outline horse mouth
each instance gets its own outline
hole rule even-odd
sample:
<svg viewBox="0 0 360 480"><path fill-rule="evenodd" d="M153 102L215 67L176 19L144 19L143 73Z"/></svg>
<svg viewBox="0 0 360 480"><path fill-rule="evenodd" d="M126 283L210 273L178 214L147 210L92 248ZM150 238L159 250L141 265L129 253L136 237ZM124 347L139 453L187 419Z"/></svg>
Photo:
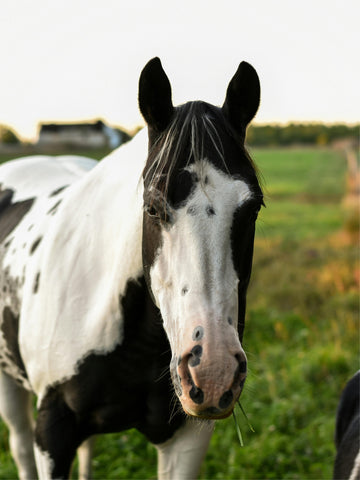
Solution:
<svg viewBox="0 0 360 480"><path fill-rule="evenodd" d="M194 418L206 420L219 420L224 419L228 417L232 414L233 410L233 406L230 406L232 407L224 411L216 407L208 407L202 410L195 412L183 407L184 412L189 416Z"/></svg>

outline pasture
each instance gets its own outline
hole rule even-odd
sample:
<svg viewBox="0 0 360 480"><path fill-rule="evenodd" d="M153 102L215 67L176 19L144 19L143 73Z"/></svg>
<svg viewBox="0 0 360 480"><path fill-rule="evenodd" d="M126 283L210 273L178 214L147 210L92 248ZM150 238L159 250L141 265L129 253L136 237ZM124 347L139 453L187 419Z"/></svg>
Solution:
<svg viewBox="0 0 360 480"><path fill-rule="evenodd" d="M253 272L248 295L247 319L244 338L244 348L248 356L249 372L241 403L256 433L251 432L239 409L237 415L245 446L240 448L233 417L218 422L200 477L204 479L331 479L335 451L333 440L336 406L343 386L358 368L359 298L359 262L357 245L348 241L343 232L346 213L341 203L345 190L346 161L340 154L331 150L297 148L256 150L251 153L264 178L267 208L262 210L258 220ZM99 437L95 446L94 479L156 479L156 450L135 430ZM9 453L6 429L0 420L0 480L16 478L16 471ZM77 478L75 466L72 478Z"/></svg>

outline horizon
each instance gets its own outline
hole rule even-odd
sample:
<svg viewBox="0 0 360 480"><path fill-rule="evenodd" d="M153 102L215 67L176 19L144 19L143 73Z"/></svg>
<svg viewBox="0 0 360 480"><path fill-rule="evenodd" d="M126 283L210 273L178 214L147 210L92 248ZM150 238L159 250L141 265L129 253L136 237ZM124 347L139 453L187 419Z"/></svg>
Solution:
<svg viewBox="0 0 360 480"><path fill-rule="evenodd" d="M129 127L121 124L113 124L106 119L97 117L95 118L84 119L65 121L50 120L44 121L39 121L36 128L36 135L31 138L24 137L21 133L12 126L4 123L0 123L0 128L3 127L10 129L19 139L23 143L35 143L38 139L40 128L44 125L72 125L93 124L101 120L106 125L112 128L119 129L132 136L138 131L146 126L144 122ZM286 128L293 125L298 126L309 126L309 127L322 125L326 127L343 126L350 128L358 127L360 130L360 122L345 122L341 121L335 122L309 121L267 122L257 122L254 120L249 127L273 127Z"/></svg>

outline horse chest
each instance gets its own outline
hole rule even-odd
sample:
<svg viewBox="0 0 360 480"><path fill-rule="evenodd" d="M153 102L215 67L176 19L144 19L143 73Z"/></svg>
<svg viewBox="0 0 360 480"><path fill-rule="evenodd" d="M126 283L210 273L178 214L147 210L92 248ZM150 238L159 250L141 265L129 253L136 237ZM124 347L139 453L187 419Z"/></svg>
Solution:
<svg viewBox="0 0 360 480"><path fill-rule="evenodd" d="M158 318L158 311L153 305L147 293L144 280L142 277L138 282L128 281L126 292L120 299L124 325L124 339L113 352L102 354L93 353L82 359L77 368L77 373L69 379L50 388L42 402L41 409L46 409L46 405L56 397L70 408L80 420L81 430L87 434L114 432L130 428L137 428L156 443L165 441L183 420L176 414L170 423L171 409L175 407L171 402L173 394L170 384L168 368L171 356L167 339Z"/></svg>

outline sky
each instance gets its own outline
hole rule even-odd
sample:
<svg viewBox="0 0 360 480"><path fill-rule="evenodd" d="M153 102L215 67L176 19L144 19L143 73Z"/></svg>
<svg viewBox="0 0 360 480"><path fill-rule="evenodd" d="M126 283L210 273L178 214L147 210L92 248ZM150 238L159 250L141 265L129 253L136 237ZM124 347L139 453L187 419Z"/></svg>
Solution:
<svg viewBox="0 0 360 480"><path fill-rule="evenodd" d="M0 0L0 123L13 127L22 138L33 139L37 136L38 122L87 121L100 118L111 124L132 128L143 123L137 104L138 79L144 65L155 56L159 56L172 85L174 105L191 100L203 100L219 106L223 103L227 86L241 61L246 60L257 69L261 84L261 105L255 121L259 123L276 122L280 123L313 121L354 123L360 120L360 89L359 32L360 2L356 0L149 0Z"/></svg>

